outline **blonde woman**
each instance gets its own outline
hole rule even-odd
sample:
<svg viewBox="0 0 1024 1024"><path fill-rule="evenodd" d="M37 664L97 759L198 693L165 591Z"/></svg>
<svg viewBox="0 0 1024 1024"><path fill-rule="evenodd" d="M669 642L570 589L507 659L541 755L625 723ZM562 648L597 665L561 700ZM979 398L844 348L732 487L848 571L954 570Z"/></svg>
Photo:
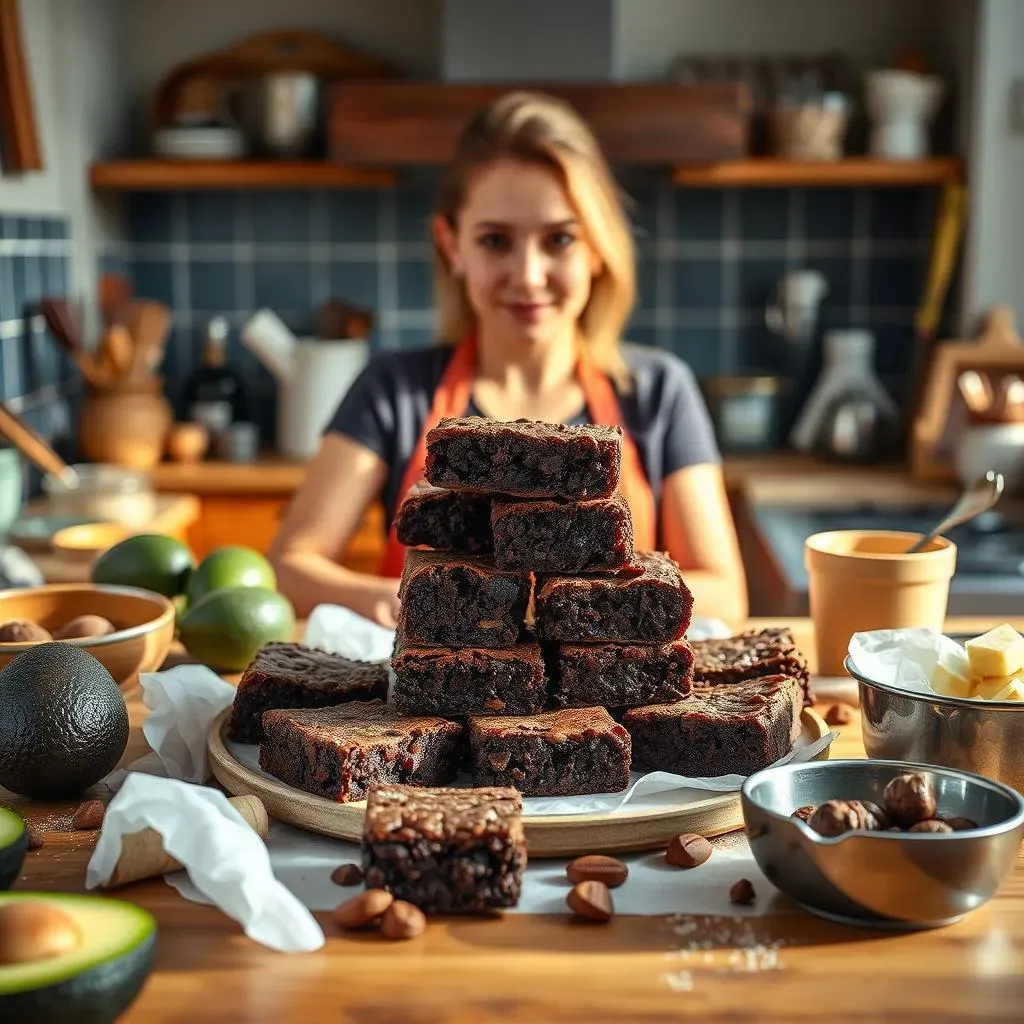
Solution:
<svg viewBox="0 0 1024 1024"><path fill-rule="evenodd" d="M358 574L335 563L372 500L382 495L390 523L406 489L423 475L424 433L443 416L483 415L503 421L523 417L550 422L622 425L625 439L621 488L633 514L637 548L667 550L681 565L695 600L695 613L738 622L747 614L746 586L712 427L691 370L669 352L621 344L621 333L635 301L635 255L630 228L609 169L589 129L569 107L545 96L515 92L498 100L468 123L444 177L434 225L439 326L437 347L378 354L348 392L327 429L321 447L283 523L271 553L281 588L304 615L320 602L340 603L382 624L394 626L403 553L392 528L380 576Z"/></svg>

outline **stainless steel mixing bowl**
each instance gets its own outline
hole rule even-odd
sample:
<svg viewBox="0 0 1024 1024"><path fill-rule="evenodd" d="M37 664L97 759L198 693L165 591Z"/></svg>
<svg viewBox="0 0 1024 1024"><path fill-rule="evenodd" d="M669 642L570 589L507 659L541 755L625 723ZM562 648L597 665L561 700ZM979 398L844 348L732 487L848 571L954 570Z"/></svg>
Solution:
<svg viewBox="0 0 1024 1024"><path fill-rule="evenodd" d="M861 674L848 656L844 664L846 671L858 681L864 746L869 758L917 761L984 775L1024 792L1024 702L965 700L929 693L916 694L877 682ZM960 642L968 637L954 636Z"/></svg>
<svg viewBox="0 0 1024 1024"><path fill-rule="evenodd" d="M740 793L746 831L754 857L768 879L807 910L832 920L884 928L927 928L952 923L993 896L1015 864L1024 830L1024 798L1008 786L957 770L899 761L844 760L790 764L767 769L747 778ZM836 837L824 837L790 814L799 807L835 799L865 799L881 804L885 787L892 778L914 770L926 773L934 779L940 816L965 816L978 823L979 829L943 834L853 831Z"/></svg>

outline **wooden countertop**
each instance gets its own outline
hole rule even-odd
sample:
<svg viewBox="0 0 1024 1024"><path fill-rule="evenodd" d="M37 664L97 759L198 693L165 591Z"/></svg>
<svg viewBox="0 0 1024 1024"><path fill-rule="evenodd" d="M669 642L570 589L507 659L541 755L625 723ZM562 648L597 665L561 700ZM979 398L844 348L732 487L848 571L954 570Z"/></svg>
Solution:
<svg viewBox="0 0 1024 1024"><path fill-rule="evenodd" d="M188 464L164 462L152 471L154 486L164 492L184 491L195 494L238 495L290 495L299 487L305 475L307 464L268 456L252 464L239 464L211 461ZM799 477L815 481L823 474L833 477L838 476L854 481L874 480L897 481L908 479L906 468L895 465L858 467L836 462L826 462L790 451L763 455L727 456L722 460L727 482L733 486L753 478L773 479Z"/></svg>
<svg viewBox="0 0 1024 1024"><path fill-rule="evenodd" d="M291 956L275 953L247 939L236 923L215 909L187 902L161 880L137 883L116 893L151 910L160 921L156 969L122 1024L233 1022L445 1022L520 1021L527 1023L596 1021L667 1022L691 1017L704 1022L748 1020L786 1024L796 1021L928 1021L1017 1019L1024 996L1024 866L1021 862L996 898L958 924L938 930L901 934L835 925L801 912L756 918L619 916L601 927L579 924L564 916L510 915L503 919L434 919L422 938L393 944L372 935L338 933L323 912L316 915L326 930L327 945L317 953ZM94 837L88 833L52 834L42 850L29 854L17 888L80 892ZM842 727L832 757L864 757L858 722ZM128 695L133 731L126 762L145 750L140 725L145 713L137 691ZM77 804L41 807L7 797L30 820L66 818ZM800 647L814 655L809 621L790 622ZM744 949L752 939L773 950L774 968ZM960 618L949 623L952 629L981 631L991 623ZM679 950L701 942L707 947L682 961ZM670 875L665 885L684 885L682 876ZM689 984L671 984L682 969Z"/></svg>

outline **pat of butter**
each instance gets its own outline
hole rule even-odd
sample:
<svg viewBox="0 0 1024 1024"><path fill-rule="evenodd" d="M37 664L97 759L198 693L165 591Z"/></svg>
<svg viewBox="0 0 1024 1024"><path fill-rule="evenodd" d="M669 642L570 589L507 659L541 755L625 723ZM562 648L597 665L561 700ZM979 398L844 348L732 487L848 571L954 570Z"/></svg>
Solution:
<svg viewBox="0 0 1024 1024"><path fill-rule="evenodd" d="M965 645L970 664L971 673L975 678L994 677L1008 677L1024 669L1024 638L1009 624L1003 623L979 637L967 641Z"/></svg>
<svg viewBox="0 0 1024 1024"><path fill-rule="evenodd" d="M930 681L931 689L937 693L948 696L961 697L968 697L972 695L973 682L970 676L969 666L966 657L962 666L940 660L932 674Z"/></svg>
<svg viewBox="0 0 1024 1024"><path fill-rule="evenodd" d="M977 680L970 696L987 700L1000 701L1020 701L1024 695L1024 682L1019 674L1008 677L993 677Z"/></svg>

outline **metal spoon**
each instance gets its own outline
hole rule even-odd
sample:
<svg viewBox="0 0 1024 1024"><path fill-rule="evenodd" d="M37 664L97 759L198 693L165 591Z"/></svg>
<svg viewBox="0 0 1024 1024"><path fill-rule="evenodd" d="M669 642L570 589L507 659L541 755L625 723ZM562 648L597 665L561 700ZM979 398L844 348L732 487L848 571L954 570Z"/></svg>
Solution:
<svg viewBox="0 0 1024 1024"><path fill-rule="evenodd" d="M1003 492L1004 482L1003 475L991 470L986 473L985 477L978 480L965 491L949 512L930 532L923 536L905 552L909 554L918 552L923 548L935 537L943 534L948 530L972 519L994 506Z"/></svg>

